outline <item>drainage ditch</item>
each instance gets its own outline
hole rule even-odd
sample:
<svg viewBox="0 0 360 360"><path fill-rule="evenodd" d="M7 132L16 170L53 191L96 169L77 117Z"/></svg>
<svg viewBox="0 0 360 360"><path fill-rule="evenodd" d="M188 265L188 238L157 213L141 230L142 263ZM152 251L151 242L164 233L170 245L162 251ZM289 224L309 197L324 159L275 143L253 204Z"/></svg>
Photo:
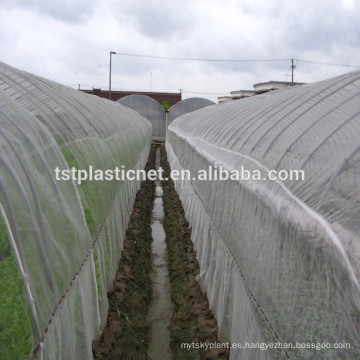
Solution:
<svg viewBox="0 0 360 360"><path fill-rule="evenodd" d="M166 250L165 231L162 223L164 218L163 197L163 191L161 183L158 178L155 182L155 196L151 227L153 240L152 245L152 252L153 272L151 277L153 286L153 300L150 307L148 319L151 325L151 340L148 353L150 360L171 360L172 358L169 345L170 341L170 336L169 327L172 314L171 290L169 276L167 254ZM160 168L160 149L158 148L156 154L156 169Z"/></svg>
<svg viewBox="0 0 360 360"><path fill-rule="evenodd" d="M196 360L229 359L228 350L220 349L204 350L193 348L188 350L181 347L181 343L208 343L218 340L217 324L210 310L206 295L202 293L197 277L200 271L191 240L191 231L172 181L155 182L147 180L143 182L137 195L125 240L123 251L114 283L114 290L108 294L109 304L109 312L106 326L100 339L93 344L94 359L110 360L145 359L155 360L188 359ZM152 146L146 170L161 166L164 170L164 176L169 178L170 169L166 159L165 147Z"/></svg>

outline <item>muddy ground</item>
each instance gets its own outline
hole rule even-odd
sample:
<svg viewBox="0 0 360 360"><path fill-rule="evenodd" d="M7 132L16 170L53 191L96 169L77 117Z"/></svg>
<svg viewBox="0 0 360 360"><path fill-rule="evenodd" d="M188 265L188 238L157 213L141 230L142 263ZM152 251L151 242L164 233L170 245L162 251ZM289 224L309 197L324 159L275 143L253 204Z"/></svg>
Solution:
<svg viewBox="0 0 360 360"><path fill-rule="evenodd" d="M106 360L111 359L123 360L132 359L148 359L147 352L151 337L150 326L147 320L152 297L152 288L150 276L152 263L151 258L151 228L150 224L153 206L155 187L154 182L148 180L143 183L137 195L128 229L124 243L124 247L114 283L114 290L108 294L109 302L109 312L106 326L99 341L93 342L93 350L94 358ZM170 327L170 346L174 359L228 359L229 353L225 350L215 349L211 351L196 349L187 350L181 348L181 343L189 343L212 342L217 341L217 324L210 310L206 295L202 293L197 277L199 268L190 238L191 230L185 218L182 206L171 180L162 182L164 194L163 198L165 215L164 222L167 243L172 296L174 311ZM169 168L164 147L161 145L161 162L165 176L169 176ZM156 146L153 145L146 168L154 168L155 162Z"/></svg>
<svg viewBox="0 0 360 360"><path fill-rule="evenodd" d="M188 343L212 343L218 341L218 334L217 323L212 313L209 309L209 305L207 297L202 291L199 283L197 279L199 272L199 266L191 239L191 229L185 217L184 211L180 200L176 191L172 180L168 180L162 182L164 194L164 210L165 214L164 221L168 254L170 276L172 291L172 300L174 304L174 312L170 330L171 340L170 345L175 359L228 359L229 355L228 351L223 349L204 350L196 349L187 350L181 348L181 343L187 342ZM161 152L161 164L164 171L164 178L170 178L170 169L166 157L166 152L163 146Z"/></svg>

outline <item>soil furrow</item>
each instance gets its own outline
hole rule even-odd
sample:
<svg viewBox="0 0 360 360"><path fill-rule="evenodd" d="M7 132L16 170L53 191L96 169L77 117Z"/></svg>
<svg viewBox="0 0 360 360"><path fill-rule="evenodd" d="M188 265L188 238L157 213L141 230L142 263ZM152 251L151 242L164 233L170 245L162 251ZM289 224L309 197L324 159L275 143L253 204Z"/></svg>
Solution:
<svg viewBox="0 0 360 360"><path fill-rule="evenodd" d="M207 296L202 291L198 280L199 266L191 239L191 229L186 219L182 205L170 176L170 170L164 147L161 148L161 164L164 171L164 177L170 180L163 180L164 202L164 227L166 236L172 294L172 298L174 305L174 311L170 330L171 340L170 345L175 359L229 359L229 351L223 348L210 350L198 349L195 344L206 343L213 343L218 341L218 335L217 322L209 308ZM183 343L194 343L195 347L188 350L181 347Z"/></svg>
<svg viewBox="0 0 360 360"><path fill-rule="evenodd" d="M152 264L151 247L152 242L151 221L155 191L154 181L145 180L142 184L135 201L131 218L124 242L124 247L114 283L114 290L108 294L109 304L109 312L106 326L100 339L93 342L93 349L94 359L109 360L148 359L148 352L151 335L151 327L148 320L149 310L151 304L153 287L151 281ZM174 360L185 359L228 359L229 354L227 349L214 349L206 351L195 347L189 350L182 348L181 344L186 343L190 344L211 343L218 341L217 323L210 310L206 295L202 291L198 281L199 267L191 239L191 230L187 221L179 198L175 190L172 180L162 181L163 191L163 200L165 216L163 222L166 238L171 287L171 296L174 311L172 316L170 328L170 346L172 354ZM164 170L163 176L170 178L170 170L167 162L165 148L161 145L161 165ZM154 169L156 150L159 146L153 146L145 170Z"/></svg>

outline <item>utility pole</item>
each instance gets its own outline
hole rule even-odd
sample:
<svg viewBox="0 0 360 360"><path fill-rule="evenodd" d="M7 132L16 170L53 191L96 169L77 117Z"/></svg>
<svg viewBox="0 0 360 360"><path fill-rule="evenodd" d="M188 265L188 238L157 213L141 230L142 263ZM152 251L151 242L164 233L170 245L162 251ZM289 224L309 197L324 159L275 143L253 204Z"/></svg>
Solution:
<svg viewBox="0 0 360 360"><path fill-rule="evenodd" d="M293 86L294 80L294 70L295 66L294 63L294 59L291 59L291 71L292 69L291 76L291 82Z"/></svg>
<svg viewBox="0 0 360 360"><path fill-rule="evenodd" d="M117 53L112 51L110 53L110 61L109 76L109 100L111 100L111 77L112 61L112 55Z"/></svg>

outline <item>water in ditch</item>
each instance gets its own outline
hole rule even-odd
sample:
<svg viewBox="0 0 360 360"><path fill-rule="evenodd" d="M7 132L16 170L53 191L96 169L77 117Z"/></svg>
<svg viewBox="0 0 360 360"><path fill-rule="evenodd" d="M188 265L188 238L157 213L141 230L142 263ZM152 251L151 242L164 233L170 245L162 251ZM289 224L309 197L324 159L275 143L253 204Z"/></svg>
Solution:
<svg viewBox="0 0 360 360"><path fill-rule="evenodd" d="M157 359L171 360L172 358L169 347L170 336L169 327L172 311L170 284L166 251L165 233L162 222L164 216L163 201L163 191L160 180L155 180L156 190L152 218L152 256L153 272L152 276L153 290L153 301L150 307L149 314L149 319L151 326L151 339L148 354L150 360L159 360ZM160 152L158 148L156 155L156 167L160 167Z"/></svg>

